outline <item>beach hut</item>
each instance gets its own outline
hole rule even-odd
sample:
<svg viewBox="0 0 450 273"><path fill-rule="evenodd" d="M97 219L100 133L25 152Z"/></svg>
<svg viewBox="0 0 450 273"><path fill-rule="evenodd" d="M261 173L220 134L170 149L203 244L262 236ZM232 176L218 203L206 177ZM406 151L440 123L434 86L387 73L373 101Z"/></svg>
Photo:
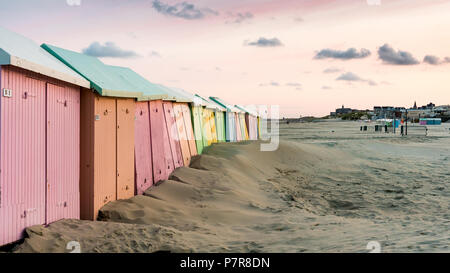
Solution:
<svg viewBox="0 0 450 273"><path fill-rule="evenodd" d="M245 122L247 129L248 135L248 139L251 140L257 140L258 138L258 132L257 134L258 128L258 116L256 112L251 110L248 108L243 106L237 105L235 105L236 107L245 112Z"/></svg>
<svg viewBox="0 0 450 273"><path fill-rule="evenodd" d="M196 94L195 96L204 102L204 105L202 109L203 133L204 146L209 146L213 143L217 143L218 141L218 137L216 123L216 113L217 107L216 105L211 103L207 100Z"/></svg>
<svg viewBox="0 0 450 273"><path fill-rule="evenodd" d="M130 198L135 195L135 120L136 106L135 99L143 95L142 90L146 88L141 82L129 80L134 71L129 70L127 74L119 73L112 67L106 65L96 58L53 46L45 44L42 47L69 67L81 75L90 82L90 89L82 89L81 94L81 111L80 176L81 219L96 221L99 209L111 201ZM162 96L156 92L154 96Z"/></svg>
<svg viewBox="0 0 450 273"><path fill-rule="evenodd" d="M235 106L237 108L240 110L239 115L238 113L240 126L242 136L242 140L249 140L248 127L247 128L246 115L246 111L245 111L240 108Z"/></svg>
<svg viewBox="0 0 450 273"><path fill-rule="evenodd" d="M226 109L217 103L216 103L209 99L203 97L197 94L194 96L196 96L202 100L205 104L205 108L211 112L210 117L214 116L214 122L211 126L212 137L213 139L213 143L221 142L225 142L226 141L225 132L225 117Z"/></svg>
<svg viewBox="0 0 450 273"><path fill-rule="evenodd" d="M24 37L0 27L0 194L0 246L22 239L24 228L34 225L47 224L65 218L79 218L79 164L80 88L90 86L88 82L45 51L39 45Z"/></svg>
<svg viewBox="0 0 450 273"><path fill-rule="evenodd" d="M192 102L192 98L179 91L173 88L160 85L170 96L174 101L165 101L165 108L172 108L172 115L166 115L166 119L171 119L171 126L169 123L168 125L171 129L169 130L179 143L180 148L183 162L181 166L189 166L191 158L192 157L198 154L193 129L191 112L189 106Z"/></svg>
<svg viewBox="0 0 450 273"><path fill-rule="evenodd" d="M199 119L201 125L198 129L200 136L196 137L195 136L196 142L201 141L202 151L204 147L210 146L213 142L217 142L216 139L216 131L215 127L214 114L211 108L207 107L208 103L204 101L200 97L196 95L192 95L192 100L195 105L192 109L193 120ZM181 91L185 93L187 91Z"/></svg>
<svg viewBox="0 0 450 273"><path fill-rule="evenodd" d="M186 134L191 154L191 157L198 155L198 153L196 147L195 136L193 132L192 114L189 107L189 104L185 103L179 103L183 112L183 118L185 123L186 129Z"/></svg>
<svg viewBox="0 0 450 273"><path fill-rule="evenodd" d="M134 126L134 138L135 182L135 194L142 194L149 188L159 181L167 179L173 170L183 165L181 153L177 135L173 134L171 129L174 122L173 115L173 111L171 103L175 98L167 93L164 87L150 82L130 69L116 66L108 66L108 68L125 80L133 90L140 90L143 94L135 101ZM169 101L171 105L167 106L165 100Z"/></svg>
<svg viewBox="0 0 450 273"><path fill-rule="evenodd" d="M215 110L207 107L205 107L205 111L209 117L209 121L211 137L211 143L218 143L217 131L216 124Z"/></svg>
<svg viewBox="0 0 450 273"><path fill-rule="evenodd" d="M242 136L239 123L238 114L241 111L235 107L230 104L229 104L217 97L209 97L209 99L213 102L218 104L226 110L225 115L225 137L227 142L233 142L240 141L242 137Z"/></svg>
<svg viewBox="0 0 450 273"><path fill-rule="evenodd" d="M262 119L260 115L258 115L257 118L257 139L261 139L262 138L261 133L261 128L262 124L261 126Z"/></svg>
<svg viewBox="0 0 450 273"><path fill-rule="evenodd" d="M204 147L207 146L207 140L205 144L203 134L204 136L203 129L203 109L206 105L206 103L198 97L182 89L172 87L171 89L179 95L190 99L191 103L189 104L193 129L194 142L196 146L197 154L202 154ZM186 113L186 108L185 111Z"/></svg>
<svg viewBox="0 0 450 273"><path fill-rule="evenodd" d="M236 141L239 142L243 141L244 139L242 133L242 126L240 118L240 115L241 111L239 110L235 110L235 117L236 135Z"/></svg>
<svg viewBox="0 0 450 273"><path fill-rule="evenodd" d="M252 132L251 136L250 136L252 140L257 140L259 139L259 135L258 133L259 127L258 122L259 124L259 118L257 114L257 112L255 112L255 115L252 115L253 124L252 128Z"/></svg>
<svg viewBox="0 0 450 273"><path fill-rule="evenodd" d="M226 109L223 107L217 104L216 105L217 107L215 111L215 117L217 133L217 138L219 143L224 142L226 142L225 129L225 121Z"/></svg>
<svg viewBox="0 0 450 273"><path fill-rule="evenodd" d="M257 121L258 123L257 114L257 113L251 110L250 111L248 107L243 108L247 111L246 116L246 123L248 127L249 139L252 140L257 140L258 138L257 134L258 126Z"/></svg>
<svg viewBox="0 0 450 273"><path fill-rule="evenodd" d="M153 170L153 178L151 184L137 184L137 194L141 194L152 185L160 181L168 179L174 169L184 166L189 166L191 157L197 155L197 151L192 124L191 115L188 104L192 99L178 92L171 88L158 84L151 84L143 78L150 85L148 90L154 92L157 87L159 93L163 92L167 96L162 99L155 99L152 94L145 92L142 97L138 98L137 107L139 108L136 113L136 123L137 129L136 134L141 134L150 136L150 141L146 136L144 145L140 147L136 146L136 174L138 182L143 180L139 178L140 169L144 173L150 174ZM140 151L145 146L146 153L152 155L150 160L148 155L143 159L138 159L145 156L144 152ZM152 162L152 167L148 166L145 160ZM139 164L138 160L144 163ZM140 167L137 165L144 165Z"/></svg>

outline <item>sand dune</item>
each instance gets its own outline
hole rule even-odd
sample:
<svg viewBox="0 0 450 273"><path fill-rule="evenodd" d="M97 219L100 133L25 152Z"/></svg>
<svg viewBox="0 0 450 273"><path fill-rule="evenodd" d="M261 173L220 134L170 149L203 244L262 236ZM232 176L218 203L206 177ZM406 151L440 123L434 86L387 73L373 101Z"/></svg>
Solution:
<svg viewBox="0 0 450 273"><path fill-rule="evenodd" d="M190 167L177 169L168 180L149 190L144 195L110 203L103 208L100 214L101 221L94 222L62 219L46 228L38 226L27 229L29 237L14 250L20 252L66 252L67 241L79 241L82 252L152 252L157 251L188 252L365 252L368 241L377 240L382 244L382 251L391 252L410 251L449 252L450 195L448 187L450 150L449 138L417 138L403 139L358 134L355 123L289 124L282 129L282 142L276 152L259 152L260 142L214 144L202 155L195 158Z"/></svg>

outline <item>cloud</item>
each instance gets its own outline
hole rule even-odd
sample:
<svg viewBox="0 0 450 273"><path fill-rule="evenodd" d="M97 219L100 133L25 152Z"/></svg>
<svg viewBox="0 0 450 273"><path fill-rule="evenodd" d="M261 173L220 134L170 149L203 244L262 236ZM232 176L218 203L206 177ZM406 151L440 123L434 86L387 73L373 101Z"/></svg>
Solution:
<svg viewBox="0 0 450 273"><path fill-rule="evenodd" d="M228 16L231 17L231 20L224 22L228 24L231 23L239 24L245 21L252 19L254 16L251 12L237 13L230 13L232 12L228 13Z"/></svg>
<svg viewBox="0 0 450 273"><path fill-rule="evenodd" d="M66 0L67 5L72 6L81 6L82 2L81 0Z"/></svg>
<svg viewBox="0 0 450 273"><path fill-rule="evenodd" d="M338 77L336 80L351 81L362 81L362 79L357 75L351 72L346 72L348 73L345 73Z"/></svg>
<svg viewBox="0 0 450 273"><path fill-rule="evenodd" d="M337 68L333 67L331 67L326 69L322 72L325 73L329 74L331 73L335 73L342 72L342 69Z"/></svg>
<svg viewBox="0 0 450 273"><path fill-rule="evenodd" d="M435 65L439 65L443 64L450 63L450 57L445 57L442 61L439 57L432 55L427 55L426 57L425 55L423 62L428 64Z"/></svg>
<svg viewBox="0 0 450 273"><path fill-rule="evenodd" d="M387 64L400 65L414 65L419 64L419 62L411 53L404 51L400 51L402 50L395 51L390 45L386 44L385 44L378 49L378 53L379 57L383 62Z"/></svg>
<svg viewBox="0 0 450 273"><path fill-rule="evenodd" d="M161 58L162 56L156 51L152 51L149 53L149 57L154 57Z"/></svg>
<svg viewBox="0 0 450 273"><path fill-rule="evenodd" d="M164 3L158 0L153 0L152 7L158 12L167 16L171 16L180 18L188 20L202 19L209 15L218 15L219 13L209 8L198 8L193 4L186 2L182 2L176 3L172 5Z"/></svg>
<svg viewBox="0 0 450 273"><path fill-rule="evenodd" d="M90 56L96 57L100 57L125 58L130 58L139 56L136 52L132 51L124 50L115 45L115 43L111 42L107 42L103 45L102 45L98 42L94 42L86 48L82 50L82 54L83 53Z"/></svg>
<svg viewBox="0 0 450 273"><path fill-rule="evenodd" d="M262 83L258 86L262 87L267 86L279 87L281 85L280 83L275 81L271 81L271 82L266 84Z"/></svg>
<svg viewBox="0 0 450 273"><path fill-rule="evenodd" d="M133 32L130 32L126 34L133 39L138 39L138 38L137 34Z"/></svg>
<svg viewBox="0 0 450 273"><path fill-rule="evenodd" d="M372 86L377 86L378 85L375 81L371 80L366 80L367 83Z"/></svg>
<svg viewBox="0 0 450 273"><path fill-rule="evenodd" d="M357 82L365 82L372 86L376 86L377 84L375 81L371 80L364 79L355 74L351 72L347 72L339 76L336 80L338 81Z"/></svg>
<svg viewBox="0 0 450 273"><path fill-rule="evenodd" d="M440 59L438 57L431 55L427 55L426 57L425 55L423 62L434 65L437 65L441 63Z"/></svg>
<svg viewBox="0 0 450 273"><path fill-rule="evenodd" d="M290 82L285 84L287 85L285 86L291 87L295 87L296 90L302 90L302 84L297 82Z"/></svg>
<svg viewBox="0 0 450 273"><path fill-rule="evenodd" d="M371 55L371 53L368 49L364 49L364 48L359 51L354 48L350 48L344 51L329 49L322 49L321 51L317 52L314 58L317 59L325 59L327 58L344 60L359 59L365 58Z"/></svg>
<svg viewBox="0 0 450 273"><path fill-rule="evenodd" d="M302 84L297 82L289 82L285 84L281 84L280 82L272 81L268 83L262 83L258 85L261 87L265 87L269 86L274 87L280 87L282 86L293 87L297 90L302 90Z"/></svg>
<svg viewBox="0 0 450 273"><path fill-rule="evenodd" d="M284 46L278 38L267 39L269 38L260 37L257 41L249 42L245 44L249 46L266 47L275 47Z"/></svg>

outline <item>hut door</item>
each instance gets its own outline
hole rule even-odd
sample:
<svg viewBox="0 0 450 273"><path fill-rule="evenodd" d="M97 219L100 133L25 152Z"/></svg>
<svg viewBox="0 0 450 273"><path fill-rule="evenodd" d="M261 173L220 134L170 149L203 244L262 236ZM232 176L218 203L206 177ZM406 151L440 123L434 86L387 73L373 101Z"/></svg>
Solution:
<svg viewBox="0 0 450 273"><path fill-rule="evenodd" d="M210 116L209 121L210 121L211 137L212 143L217 143L217 130L215 122L215 118L214 111L212 110L208 110Z"/></svg>
<svg viewBox="0 0 450 273"><path fill-rule="evenodd" d="M167 179L167 172L166 170L171 168L172 163L166 161L166 152L171 156L171 150L166 151L165 145L164 132L166 124L165 124L163 108L162 101L158 100L149 102L150 116L150 125L152 153L153 168L154 178L154 182L159 182L159 181Z"/></svg>
<svg viewBox="0 0 450 273"><path fill-rule="evenodd" d="M47 83L47 161L47 170L46 223L50 223L63 218L79 218L79 132L80 96L79 89L68 87L62 87Z"/></svg>
<svg viewBox="0 0 450 273"><path fill-rule="evenodd" d="M168 125L167 124L164 115L164 108L161 104L161 111L163 112L162 116L163 122L163 129L162 127L163 133L163 139L164 151L166 166L164 179L168 179L170 175L174 170L174 159L172 155L171 140L170 142L169 134L167 130Z"/></svg>
<svg viewBox="0 0 450 273"><path fill-rule="evenodd" d="M134 187L134 140L135 104L133 99L117 99L117 149L117 199L125 199L133 197L135 192Z"/></svg>
<svg viewBox="0 0 450 273"><path fill-rule="evenodd" d="M0 94L1 139L0 206L0 244L12 242L21 238L23 229L28 226L41 224L45 224L45 83L35 79L27 78L22 74L14 70L1 67L2 78L1 87L12 90L12 96L6 97Z"/></svg>
<svg viewBox="0 0 450 273"><path fill-rule="evenodd" d="M202 123L201 112L200 107L196 106L193 106L192 108L193 116L193 120L194 124L193 127L197 149L197 153L200 154L202 154L203 148L202 129Z"/></svg>
<svg viewBox="0 0 450 273"><path fill-rule="evenodd" d="M197 151L196 146L194 134L192 124L191 112L187 104L181 104L181 106L183 113L183 117L185 125L186 130L186 134L188 141L191 156L193 156L197 155Z"/></svg>
<svg viewBox="0 0 450 273"><path fill-rule="evenodd" d="M190 151L187 134L186 133L186 126L185 126L183 114L181 105L177 103L178 104L174 104L173 109L175 116L175 120L177 125L178 135L180 140L180 144L181 150L183 156L184 166L189 166L191 157Z"/></svg>
<svg viewBox="0 0 450 273"><path fill-rule="evenodd" d="M95 173L93 170L94 192L94 205L93 209L94 213L92 220L97 219L98 210L109 202L116 200L117 196L116 177L116 128L117 124L116 119L116 100L111 98L95 96L95 112L93 117L94 121L94 152L93 150L94 158ZM89 196L88 199L93 198Z"/></svg>
<svg viewBox="0 0 450 273"><path fill-rule="evenodd" d="M231 113L227 111L225 113L225 137L227 142L233 142L232 133Z"/></svg>
<svg viewBox="0 0 450 273"><path fill-rule="evenodd" d="M203 123L203 134L204 146L210 146L212 143L211 124L210 121L211 116L209 110L210 109L203 108L202 114L203 118L202 125Z"/></svg>
<svg viewBox="0 0 450 273"><path fill-rule="evenodd" d="M235 118L236 134L236 141L240 142L242 139L241 127L240 122L239 114L237 113L235 113Z"/></svg>
<svg viewBox="0 0 450 273"><path fill-rule="evenodd" d="M148 102L137 102L136 105L136 110L135 115L136 119L135 126L135 169L136 175L135 177L136 181L135 185L137 194L143 194L147 189L153 185L152 155L151 143L150 130L150 122L149 107Z"/></svg>
<svg viewBox="0 0 450 273"><path fill-rule="evenodd" d="M165 119L168 135L173 160L174 168L178 168L184 165L182 153L178 133L173 106L172 102L164 102L163 105L165 115Z"/></svg>

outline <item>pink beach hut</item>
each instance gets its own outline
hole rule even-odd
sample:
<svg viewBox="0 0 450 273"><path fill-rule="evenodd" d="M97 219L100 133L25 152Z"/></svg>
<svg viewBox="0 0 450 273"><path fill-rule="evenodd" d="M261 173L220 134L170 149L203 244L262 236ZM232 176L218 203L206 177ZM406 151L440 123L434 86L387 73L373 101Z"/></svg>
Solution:
<svg viewBox="0 0 450 273"><path fill-rule="evenodd" d="M65 218L74 218L79 219L80 213L79 170L80 116L80 93L81 87L89 88L89 82L71 70L32 41L0 27L0 86L1 90L0 105L0 246L23 238L25 228L33 225L46 224Z"/></svg>

